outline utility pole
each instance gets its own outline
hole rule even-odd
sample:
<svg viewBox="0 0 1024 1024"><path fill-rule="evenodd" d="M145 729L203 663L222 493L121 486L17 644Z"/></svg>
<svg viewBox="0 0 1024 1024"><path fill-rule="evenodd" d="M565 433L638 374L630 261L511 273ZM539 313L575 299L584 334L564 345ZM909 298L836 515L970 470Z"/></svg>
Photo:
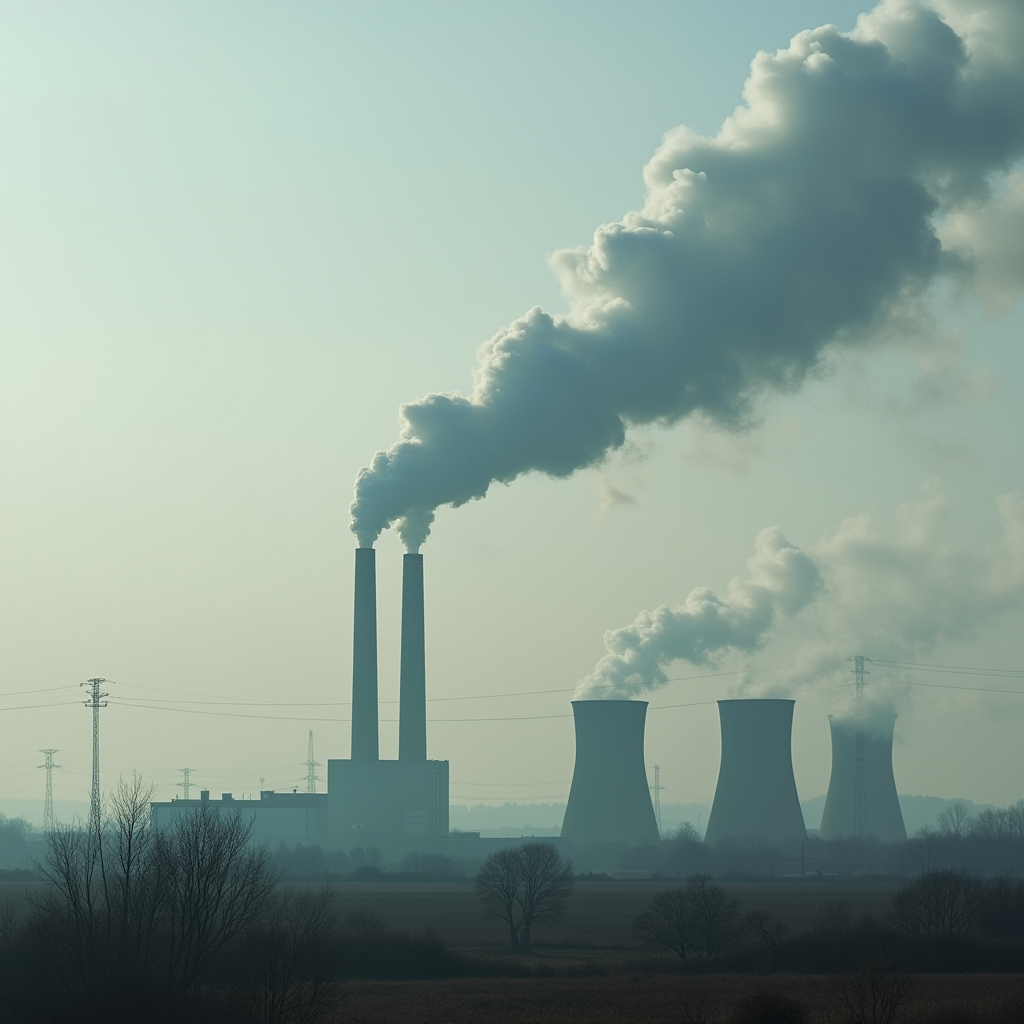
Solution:
<svg viewBox="0 0 1024 1024"><path fill-rule="evenodd" d="M660 783L660 765L653 765L654 775L654 784L650 787L654 795L654 808L657 826L660 836L662 832L662 820L660 798L660 793L664 787Z"/></svg>
<svg viewBox="0 0 1024 1024"><path fill-rule="evenodd" d="M862 839L867 838L866 801L864 771L864 697L865 675L869 674L864 666L870 659L862 655L858 655L851 658L854 663L856 693L855 702L857 725L855 745L854 810L853 833L855 838Z"/></svg>
<svg viewBox="0 0 1024 1024"><path fill-rule="evenodd" d="M307 770L306 793L316 793L316 782L320 778L316 772L316 768L321 764L315 760L314 753L313 730L309 730L308 739L308 754L306 764Z"/></svg>
<svg viewBox="0 0 1024 1024"><path fill-rule="evenodd" d="M90 698L83 703L93 711L92 775L89 820L89 830L91 835L98 836L101 825L101 808L99 762L99 710L108 705L104 698L110 694L101 691L101 686L109 681L102 678L93 678L79 685L91 687Z"/></svg>
<svg viewBox="0 0 1024 1024"><path fill-rule="evenodd" d="M189 768L183 768L178 770L183 774L183 782L176 784L179 787L183 789L183 799L187 801L191 798L190 795L191 787L190 776L196 770Z"/></svg>
<svg viewBox="0 0 1024 1024"><path fill-rule="evenodd" d="M36 767L46 769L45 793L43 817L43 828L44 834L49 834L54 830L53 796L52 791L52 771L61 767L53 762L53 755L59 751L55 748L46 748L39 751L45 754L45 764Z"/></svg>

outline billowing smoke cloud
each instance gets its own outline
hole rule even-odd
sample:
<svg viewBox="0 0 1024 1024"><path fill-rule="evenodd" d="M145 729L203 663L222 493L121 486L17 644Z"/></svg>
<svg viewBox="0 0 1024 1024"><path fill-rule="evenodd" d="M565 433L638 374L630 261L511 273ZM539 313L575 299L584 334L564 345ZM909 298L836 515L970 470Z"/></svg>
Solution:
<svg viewBox="0 0 1024 1024"><path fill-rule="evenodd" d="M829 26L799 34L784 51L755 57L741 104L713 138L698 136L684 127L671 130L643 172L648 192L643 209L598 229L589 248L557 252L551 260L572 310L564 317L533 309L482 347L471 395L433 394L400 409L400 440L358 475L352 507L352 531L368 546L391 524L413 550L427 538L436 508L484 497L490 485L534 471L561 478L598 463L624 442L629 425L676 422L696 412L730 428L751 423L756 399L767 391L793 391L818 367L830 346L857 344L888 322L908 316L940 273L972 277L988 260L980 234L962 226L944 251L936 225L962 211L984 225L991 179L1010 169L1024 148L1024 7L1018 0L940 0L929 9L909 0L885 0L847 35Z"/></svg>
<svg viewBox="0 0 1024 1024"><path fill-rule="evenodd" d="M699 667L717 663L730 652L751 653L777 641L785 652L786 670L765 680L747 664L739 688L752 695L789 694L794 688L852 682L849 656L860 652L883 662L914 662L932 653L942 642L972 639L1024 607L1024 499L1018 494L1003 495L996 502L998 525L991 542L952 547L943 537L948 501L936 484L929 484L920 500L900 505L891 531L866 514L848 519L807 553L790 545L776 527L760 533L748 580L734 581L725 600L704 587L693 591L683 606L641 613L632 625L604 635L608 653L578 686L577 697L632 697L665 684L667 667L678 659ZM867 687L864 720L884 722L900 693L900 670L885 669L886 687ZM838 713L852 714L852 705Z"/></svg>
<svg viewBox="0 0 1024 1024"><path fill-rule="evenodd" d="M694 665L712 665L717 657L727 651L753 652L760 646L780 612L792 616L809 603L821 587L821 577L811 557L789 543L778 528L766 528L756 539L754 556L748 561L749 578L733 580L725 597L720 597L708 588L694 588L683 605L672 608L663 605L653 612L642 612L630 626L606 632L604 642L609 653L600 660L592 673L577 686L576 698L630 698L667 682L665 668L675 660L685 660Z"/></svg>

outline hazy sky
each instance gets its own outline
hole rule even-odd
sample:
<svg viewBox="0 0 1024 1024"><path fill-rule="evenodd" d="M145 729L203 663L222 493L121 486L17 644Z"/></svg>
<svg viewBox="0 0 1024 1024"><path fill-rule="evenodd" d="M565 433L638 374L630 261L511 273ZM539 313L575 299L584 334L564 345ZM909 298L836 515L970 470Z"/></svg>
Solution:
<svg viewBox="0 0 1024 1024"><path fill-rule="evenodd" d="M40 747L59 748L55 796L87 799L91 724L77 684L95 674L115 681L101 724L104 787L137 769L170 798L183 766L215 793L302 786L308 729L320 761L349 755L353 546L348 509L357 472L399 438L398 407L432 393L471 393L478 348L534 306L565 315L573 304L547 263L553 252L590 246L596 229L645 207L644 168L673 127L712 137L738 105L754 54L786 48L795 33L829 23L848 33L870 5L842 0L666 3L62 4L0 6L0 546L0 797L43 797ZM828 715L849 701L847 656L1017 672L1002 676L872 667L872 697L899 707L895 761L898 789L1005 804L1024 795L1024 556L1021 254L1008 227L1024 208L1020 179L1003 175L1021 155L1020 124L1005 125L1005 151L953 137L940 118L878 144L885 155L949 143L931 189L944 202L921 221L942 236L942 256L880 273L886 316L861 317L838 341L826 336L788 389L757 392L743 422L633 417L622 448L562 481L530 473L457 510L441 508L425 548L429 756L451 760L452 802L565 799L573 767L572 692L607 652L603 636L664 605L688 630L709 587L730 630L686 661L663 662L664 685L650 690L646 762L662 765L663 801L711 800L719 763L716 699L744 694L795 695L794 761L801 798L825 792L829 770ZM396 756L401 543L391 530L377 542L382 756ZM742 308L751 342L797 329L774 318L774 291L752 306L748 279L721 274L703 312L706 326ZM798 159L807 200L844 181L848 160L810 130ZM865 130L864 111L821 103L836 139ZM1002 6L949 1L943 8L981 28ZM751 265L793 279L768 246ZM821 262L849 242L826 231ZM826 286L810 274L811 306ZM931 39L901 44L928 55Z"/></svg>

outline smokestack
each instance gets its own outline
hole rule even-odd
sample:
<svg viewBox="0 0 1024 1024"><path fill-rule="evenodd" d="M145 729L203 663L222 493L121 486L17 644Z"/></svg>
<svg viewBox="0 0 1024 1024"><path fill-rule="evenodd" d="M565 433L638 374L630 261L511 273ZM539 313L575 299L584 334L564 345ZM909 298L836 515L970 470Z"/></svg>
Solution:
<svg viewBox="0 0 1024 1024"><path fill-rule="evenodd" d="M832 771L818 836L826 840L854 836L856 759L856 737L859 729L863 730L865 834L886 842L904 841L907 836L894 778L892 759L893 736L896 717L894 712L873 715L870 723L862 720L829 716L832 745Z"/></svg>
<svg viewBox="0 0 1024 1024"><path fill-rule="evenodd" d="M356 549L353 645L352 722L351 757L353 761L373 761L379 758L377 640L375 550L367 547Z"/></svg>
<svg viewBox="0 0 1024 1024"><path fill-rule="evenodd" d="M423 555L418 553L408 553L404 555L403 572L400 685L399 740L399 761L426 761L425 635L424 618Z"/></svg>
<svg viewBox="0 0 1024 1024"><path fill-rule="evenodd" d="M779 699L744 699L718 701L721 727L721 766L713 805L708 821L705 839L710 844L729 839L761 838L774 845L807 838L792 767L791 742L794 701Z"/></svg>
<svg viewBox="0 0 1024 1024"><path fill-rule="evenodd" d="M644 730L648 702L631 700L577 700L572 702L576 742L575 768L561 832L561 836L577 843L619 843L640 844L657 842L659 835L646 775L644 751Z"/></svg>

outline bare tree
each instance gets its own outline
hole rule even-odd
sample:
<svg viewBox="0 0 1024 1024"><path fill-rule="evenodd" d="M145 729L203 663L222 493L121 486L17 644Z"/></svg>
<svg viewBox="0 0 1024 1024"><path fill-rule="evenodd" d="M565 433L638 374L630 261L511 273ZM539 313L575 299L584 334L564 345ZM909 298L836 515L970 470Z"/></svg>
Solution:
<svg viewBox="0 0 1024 1024"><path fill-rule="evenodd" d="M324 887L318 890L288 891L274 896L264 907L260 918L246 934L245 945L248 981L235 989L236 1001L247 1019L257 1024L315 1024L328 1018L333 1009L332 968L335 960L338 919L329 888Z"/></svg>
<svg viewBox="0 0 1024 1024"><path fill-rule="evenodd" d="M9 941L13 938L18 926L18 918L15 901L12 897L7 896L0 900L0 944Z"/></svg>
<svg viewBox="0 0 1024 1024"><path fill-rule="evenodd" d="M58 828L48 835L45 859L35 867L50 885L31 894L32 912L29 923L37 940L45 983L40 987L50 1002L105 1007L112 1014L144 1013L142 1007L162 993L163 1004L194 989L201 974L220 949L259 916L277 881L266 870L266 850L248 847L249 829L236 817L222 817L206 808L184 816L166 832L152 828L149 805L153 791L137 777L119 784L99 829Z"/></svg>
<svg viewBox="0 0 1024 1024"><path fill-rule="evenodd" d="M829 977L826 991L838 1005L845 1010L851 1020L860 1024L892 1024L912 994L915 979L904 962L886 953L875 953L861 959L851 971Z"/></svg>
<svg viewBox="0 0 1024 1024"><path fill-rule="evenodd" d="M509 930L510 942L513 949L519 949L519 929L520 923L517 911L517 897L522 880L520 858L516 849L508 848L494 852L488 856L475 879L474 890L483 903L485 917L497 918L504 922Z"/></svg>
<svg viewBox="0 0 1024 1024"><path fill-rule="evenodd" d="M522 866L522 883L518 897L521 918L520 945L528 950L531 946L531 930L534 925L549 926L564 920L567 912L566 903L574 891L575 881L572 860L563 861L553 844L536 842L526 844L518 848Z"/></svg>
<svg viewBox="0 0 1024 1024"><path fill-rule="evenodd" d="M265 846L250 846L251 825L244 823L239 815L224 815L203 806L180 817L171 828L159 834L154 874L160 877L169 934L168 973L172 983L188 992L219 951L262 915L278 881L268 868L269 854Z"/></svg>
<svg viewBox="0 0 1024 1024"><path fill-rule="evenodd" d="M889 915L891 922L911 934L946 935L966 934L970 932L983 906L985 895L984 885L979 879L962 870L941 869L929 872L900 889L892 899Z"/></svg>
<svg viewBox="0 0 1024 1024"><path fill-rule="evenodd" d="M510 942L514 949L529 949L531 945L531 929L536 924L550 925L565 918L567 900L574 890L574 873L571 861L563 861L552 843L530 843L497 851L487 858L475 879L475 891L483 903L485 916L502 920L509 930Z"/></svg>
<svg viewBox="0 0 1024 1024"><path fill-rule="evenodd" d="M956 801L944 809L937 817L938 830L943 836L955 838L964 838L971 830L970 812L966 804L962 801Z"/></svg>
<svg viewBox="0 0 1024 1024"><path fill-rule="evenodd" d="M645 948L657 952L672 952L684 961L690 946L689 900L686 888L667 889L653 897L647 909L634 917L632 924L634 935Z"/></svg>
<svg viewBox="0 0 1024 1024"><path fill-rule="evenodd" d="M787 934L787 929L784 923L772 912L764 909L757 909L747 913L744 919L745 926L756 934L768 949L774 953L778 953Z"/></svg>
<svg viewBox="0 0 1024 1024"><path fill-rule="evenodd" d="M728 895L724 887L713 882L709 875L699 874L688 879L687 888L690 905L690 917L694 939L703 949L704 955L711 956L724 948L735 938L738 931L739 903Z"/></svg>

